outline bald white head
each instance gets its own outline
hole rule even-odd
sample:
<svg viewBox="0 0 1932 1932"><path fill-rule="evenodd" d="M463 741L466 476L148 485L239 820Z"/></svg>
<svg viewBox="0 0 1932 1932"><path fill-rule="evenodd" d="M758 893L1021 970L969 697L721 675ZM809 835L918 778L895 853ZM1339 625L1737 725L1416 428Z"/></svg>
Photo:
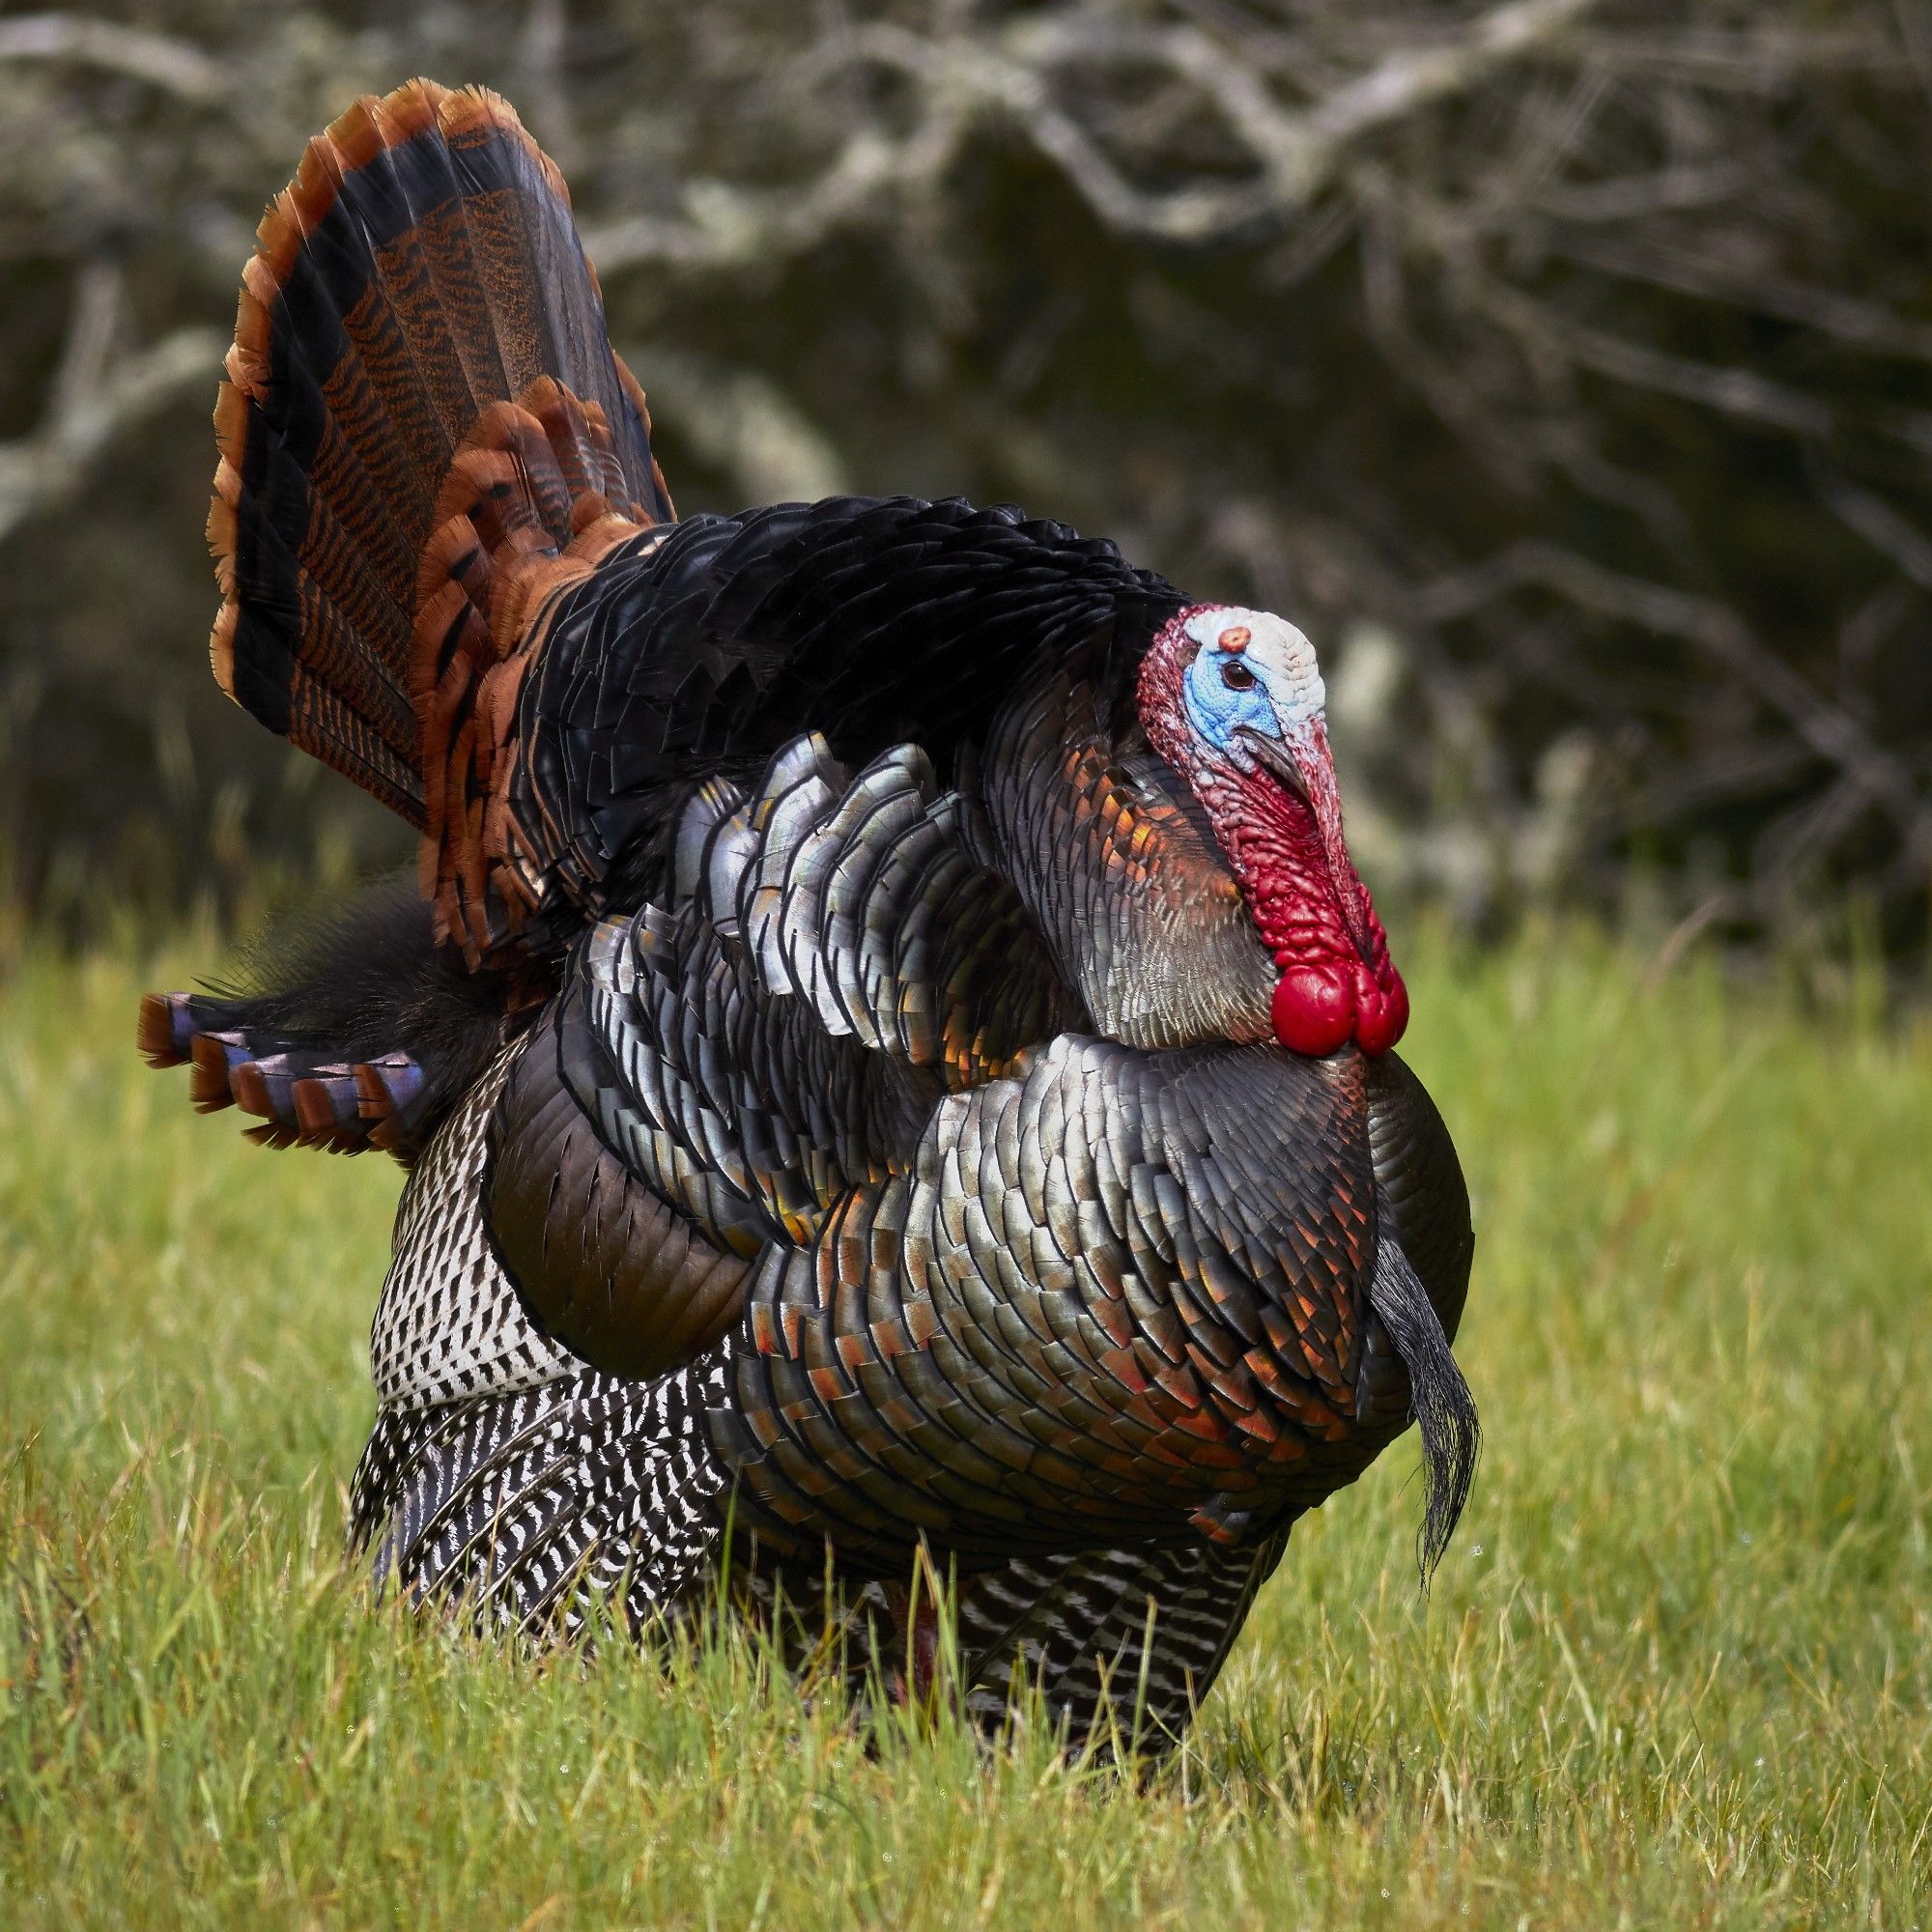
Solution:
<svg viewBox="0 0 1932 1932"><path fill-rule="evenodd" d="M1208 748L1246 766L1252 753L1241 744L1243 731L1279 743L1299 737L1321 714L1326 696L1312 644L1301 631L1275 613L1236 607L1198 608L1187 616L1181 629L1198 648L1185 673L1182 695L1189 724Z"/></svg>

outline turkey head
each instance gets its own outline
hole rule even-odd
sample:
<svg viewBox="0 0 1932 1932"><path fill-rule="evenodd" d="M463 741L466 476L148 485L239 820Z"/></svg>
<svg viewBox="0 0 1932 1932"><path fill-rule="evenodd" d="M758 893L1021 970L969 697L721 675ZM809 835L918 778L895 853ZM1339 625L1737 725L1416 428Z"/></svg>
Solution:
<svg viewBox="0 0 1932 1932"><path fill-rule="evenodd" d="M1409 1003L1371 898L1350 860L1323 711L1325 694L1312 646L1301 631L1271 612L1205 604L1186 608L1163 625L1142 663L1137 685L1138 716L1151 745L1188 784L1239 883L1248 910L1280 976L1270 1001L1271 1029L1284 1047L1320 1057L1351 1042L1373 1057L1391 1049L1406 1029Z"/></svg>

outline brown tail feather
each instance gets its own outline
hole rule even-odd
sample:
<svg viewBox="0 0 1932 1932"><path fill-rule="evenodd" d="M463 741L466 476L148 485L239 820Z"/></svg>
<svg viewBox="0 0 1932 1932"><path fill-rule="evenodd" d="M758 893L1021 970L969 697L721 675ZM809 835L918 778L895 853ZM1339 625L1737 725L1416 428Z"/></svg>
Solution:
<svg viewBox="0 0 1932 1932"><path fill-rule="evenodd" d="M248 1026L248 1003L177 992L142 998L136 1043L153 1067L189 1065L189 1099L198 1112L212 1113L235 1106L259 1121L247 1137L271 1147L305 1146L345 1152L383 1148L407 1160L421 1149L424 1125L447 1099L412 1054L398 1049L370 1058L345 1057L330 1046L283 1037Z"/></svg>
<svg viewBox="0 0 1932 1932"><path fill-rule="evenodd" d="M504 815L515 694L557 590L581 579L613 544L674 514L652 457L642 393L609 345L596 278L579 244L562 178L498 96L418 81L355 104L306 149L295 180L268 208L247 270L215 421L220 453L209 526L224 601L211 642L220 685L265 724L358 781L424 833L424 886L436 901L439 929L476 961L499 952L530 909Z"/></svg>

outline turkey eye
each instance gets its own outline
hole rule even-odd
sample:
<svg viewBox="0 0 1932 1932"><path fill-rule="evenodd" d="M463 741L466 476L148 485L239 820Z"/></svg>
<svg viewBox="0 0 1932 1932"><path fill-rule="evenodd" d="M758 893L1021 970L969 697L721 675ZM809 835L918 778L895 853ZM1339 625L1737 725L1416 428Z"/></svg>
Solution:
<svg viewBox="0 0 1932 1932"><path fill-rule="evenodd" d="M1252 670L1237 659L1231 659L1222 666L1221 675L1224 685L1232 690L1244 691L1254 688L1258 681Z"/></svg>

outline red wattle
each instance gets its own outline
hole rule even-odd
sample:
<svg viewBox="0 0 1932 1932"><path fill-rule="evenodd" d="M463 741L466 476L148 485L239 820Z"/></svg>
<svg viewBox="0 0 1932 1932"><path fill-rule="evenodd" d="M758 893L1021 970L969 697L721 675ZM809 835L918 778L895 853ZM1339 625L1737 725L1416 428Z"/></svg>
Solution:
<svg viewBox="0 0 1932 1932"><path fill-rule="evenodd" d="M1207 646L1189 626L1205 613L1224 607L1186 607L1162 627L1141 665L1136 694L1139 717L1151 747L1193 788L1246 899L1257 936L1272 957L1278 976L1269 1009L1273 1035L1285 1048L1306 1057L1324 1058L1351 1041L1369 1057L1386 1053L1404 1036L1410 1006L1369 895L1349 858L1325 722L1318 709L1287 729L1265 757L1236 761L1208 744L1190 722L1186 681ZM1253 645L1254 632L1236 624L1242 641L1218 646L1231 659Z"/></svg>
<svg viewBox="0 0 1932 1932"><path fill-rule="evenodd" d="M1392 1049L1405 1032L1409 1015L1409 1001L1400 974L1389 964L1385 986L1364 973L1367 985L1359 998L1354 1033L1357 1043L1365 1054L1376 1057Z"/></svg>
<svg viewBox="0 0 1932 1932"><path fill-rule="evenodd" d="M1291 1051L1313 1057L1326 1056L1348 1041L1355 1030L1356 1005L1352 986L1346 978L1311 966L1290 967L1278 983L1271 1002L1271 1020L1276 1038Z"/></svg>

